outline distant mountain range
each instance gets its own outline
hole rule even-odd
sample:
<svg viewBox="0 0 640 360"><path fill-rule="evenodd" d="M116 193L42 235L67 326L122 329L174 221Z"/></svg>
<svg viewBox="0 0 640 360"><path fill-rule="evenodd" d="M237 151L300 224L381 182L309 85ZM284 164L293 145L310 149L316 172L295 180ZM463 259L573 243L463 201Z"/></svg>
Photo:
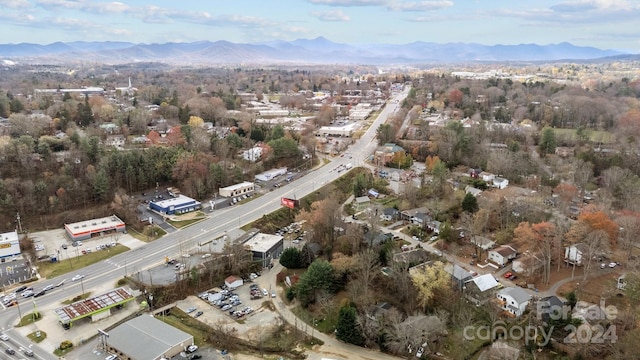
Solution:
<svg viewBox="0 0 640 360"><path fill-rule="evenodd" d="M127 42L60 42L44 45L26 43L14 44L0 44L0 59L30 63L59 63L83 61L116 64L139 62L158 62L187 65L242 64L363 64L376 65L437 63L529 61L585 60L621 55L625 54L618 51L576 46L569 43L563 43L546 45L528 44L490 46L472 43L449 43L443 44L420 41L401 45L385 44L365 44L355 45L332 42L322 37L312 39L300 39L293 41L277 41L261 43L234 43L226 41L205 41L186 43L139 44Z"/></svg>

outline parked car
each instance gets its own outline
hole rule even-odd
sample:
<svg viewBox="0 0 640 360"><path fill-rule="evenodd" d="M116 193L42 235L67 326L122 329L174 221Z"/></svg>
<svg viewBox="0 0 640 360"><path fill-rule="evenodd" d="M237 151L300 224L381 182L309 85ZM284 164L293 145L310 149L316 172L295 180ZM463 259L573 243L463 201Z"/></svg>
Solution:
<svg viewBox="0 0 640 360"><path fill-rule="evenodd" d="M198 354L193 354L188 357L189 360L194 360L203 358L202 357L202 355Z"/></svg>
<svg viewBox="0 0 640 360"><path fill-rule="evenodd" d="M195 307L191 307L189 308L188 308L186 312L189 313L191 313L195 311L196 310L198 309Z"/></svg>
<svg viewBox="0 0 640 360"><path fill-rule="evenodd" d="M186 348L188 349L186 349L188 353L192 353L198 350L198 346L196 345L191 345Z"/></svg>
<svg viewBox="0 0 640 360"><path fill-rule="evenodd" d="M198 311L194 316L194 318L196 318L200 317L203 313L203 311Z"/></svg>
<svg viewBox="0 0 640 360"><path fill-rule="evenodd" d="M277 297L276 296L276 292L274 291L272 291L271 296L273 298Z"/></svg>
<svg viewBox="0 0 640 360"><path fill-rule="evenodd" d="M613 262L609 263L609 268L612 268L616 267L617 263Z"/></svg>
<svg viewBox="0 0 640 360"><path fill-rule="evenodd" d="M265 296L265 297L269 295L269 294L266 288L263 288L262 291L263 296Z"/></svg>
<svg viewBox="0 0 640 360"><path fill-rule="evenodd" d="M508 272L504 274L504 278L507 279L509 279L513 274L510 272Z"/></svg>
<svg viewBox="0 0 640 360"><path fill-rule="evenodd" d="M118 360L118 359L117 355L113 354L109 355L104 359L107 360Z"/></svg>

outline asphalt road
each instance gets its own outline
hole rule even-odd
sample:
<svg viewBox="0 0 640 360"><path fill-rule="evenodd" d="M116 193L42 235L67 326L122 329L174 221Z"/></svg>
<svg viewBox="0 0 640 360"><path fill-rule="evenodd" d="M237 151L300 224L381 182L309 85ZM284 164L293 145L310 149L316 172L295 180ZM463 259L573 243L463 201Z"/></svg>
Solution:
<svg viewBox="0 0 640 360"><path fill-rule="evenodd" d="M108 260L100 262L61 277L46 280L38 284L39 288L51 284L58 284L63 278L67 278L66 284L37 299L37 303L43 305L53 305L69 298L69 294L81 293L83 288L87 290L111 282L115 285L116 281L125 275L163 263L165 255L183 253L186 249L195 248L199 242L220 237L227 232L240 227L244 224L254 221L281 207L280 197L300 198L337 179L349 171L336 172L334 168L351 163L354 167L362 165L364 161L375 149L377 145L375 139L377 127L382 124L397 110L408 93L409 87L402 92L393 96L364 135L349 148L352 158L340 157L333 159L331 164L327 164L296 180L262 196L255 198L246 204L214 211L207 219L186 228L180 229L144 246L113 257ZM11 344L14 349L32 344L29 340L21 337L11 329L19 316L16 306L3 310L0 314L0 328L11 337ZM36 355L34 359L58 359L52 354L48 353L34 345L32 349ZM76 274L86 275L82 281L72 282L71 278ZM27 305L21 305L22 308L29 308L24 313L31 311L30 300ZM0 351L0 359L12 357Z"/></svg>

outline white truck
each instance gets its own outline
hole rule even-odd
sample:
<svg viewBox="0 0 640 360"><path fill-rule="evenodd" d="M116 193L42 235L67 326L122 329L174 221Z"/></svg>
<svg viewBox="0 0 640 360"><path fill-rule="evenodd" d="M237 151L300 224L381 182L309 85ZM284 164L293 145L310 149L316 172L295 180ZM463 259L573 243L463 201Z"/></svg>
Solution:
<svg viewBox="0 0 640 360"><path fill-rule="evenodd" d="M345 168L348 170L352 168L352 163L349 163L345 165Z"/></svg>

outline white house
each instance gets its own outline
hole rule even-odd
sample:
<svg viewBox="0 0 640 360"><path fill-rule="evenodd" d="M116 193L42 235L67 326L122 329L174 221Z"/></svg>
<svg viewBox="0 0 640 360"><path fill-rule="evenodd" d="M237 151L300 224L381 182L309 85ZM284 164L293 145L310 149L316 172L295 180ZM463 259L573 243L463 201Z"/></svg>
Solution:
<svg viewBox="0 0 640 360"><path fill-rule="evenodd" d="M565 248L565 262L574 265L582 265L582 261L584 250L585 244L576 244Z"/></svg>
<svg viewBox="0 0 640 360"><path fill-rule="evenodd" d="M494 177L493 182L493 186L500 189L504 189L508 186L509 182L508 179L507 179L500 177Z"/></svg>
<svg viewBox="0 0 640 360"><path fill-rule="evenodd" d="M517 252L514 248L508 245L504 245L497 248L490 250L488 253L489 260L490 260L499 265L503 266L507 264L511 260L516 259Z"/></svg>
<svg viewBox="0 0 640 360"><path fill-rule="evenodd" d="M260 160L261 157L263 152L263 148L259 146L254 147L247 150L243 151L243 158L248 161L256 162L256 161Z"/></svg>
<svg viewBox="0 0 640 360"><path fill-rule="evenodd" d="M534 256L530 255L524 255L512 261L512 270L517 273L526 276L531 276L543 266L543 262Z"/></svg>
<svg viewBox="0 0 640 360"><path fill-rule="evenodd" d="M525 311L527 306L531 300L532 296L527 293L524 289L517 287L506 287L497 292L496 297L500 300L501 308L504 310L517 317L521 316Z"/></svg>
<svg viewBox="0 0 640 360"><path fill-rule="evenodd" d="M484 181L488 183L492 182L494 180L495 176L495 175L484 171L482 172L480 172L479 177Z"/></svg>
<svg viewBox="0 0 640 360"><path fill-rule="evenodd" d="M225 279L225 285L230 289L235 289L243 285L243 281L242 278L235 276L231 275Z"/></svg>
<svg viewBox="0 0 640 360"><path fill-rule="evenodd" d="M494 247L495 245L495 241L493 241L485 237L475 235L477 236L472 236L471 243L484 250L488 250Z"/></svg>
<svg viewBox="0 0 640 360"><path fill-rule="evenodd" d="M120 148L124 147L125 143L125 139L124 135L108 135L104 143L106 146L117 147L115 148Z"/></svg>

